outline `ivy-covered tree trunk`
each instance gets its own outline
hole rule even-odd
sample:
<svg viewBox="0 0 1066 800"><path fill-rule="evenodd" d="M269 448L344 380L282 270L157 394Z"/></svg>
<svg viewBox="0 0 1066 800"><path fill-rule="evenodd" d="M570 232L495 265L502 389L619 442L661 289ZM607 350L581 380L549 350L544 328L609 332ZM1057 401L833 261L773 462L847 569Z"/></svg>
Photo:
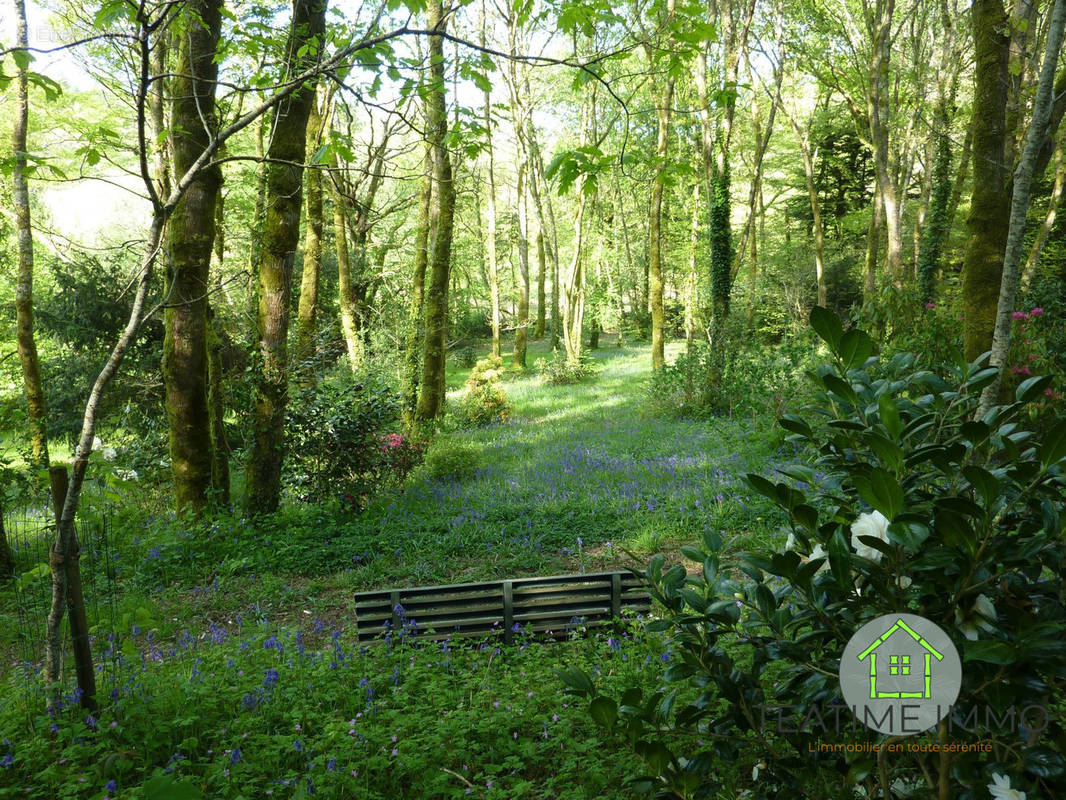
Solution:
<svg viewBox="0 0 1066 800"><path fill-rule="evenodd" d="M935 283L946 238L949 232L948 226L949 206L952 186L951 173L951 163L950 114L947 97L942 95L938 100L934 123L936 127L934 153L929 204L917 260L917 274L921 298L924 303L932 301L935 293Z"/></svg>
<svg viewBox="0 0 1066 800"><path fill-rule="evenodd" d="M279 103L272 128L273 135L267 153L268 158L266 207L258 285L257 329L259 345L253 425L253 442L246 475L246 508L249 514L270 513L277 509L280 499L288 384L287 344L291 287L301 214L303 162L305 158L307 122L315 97L315 85L306 84ZM297 75L312 67L318 61L324 36L325 0L295 0L288 47L287 75Z"/></svg>
<svg viewBox="0 0 1066 800"><path fill-rule="evenodd" d="M1006 143L1005 115L1007 102L1009 39L1006 34L1007 16L1002 0L975 0L971 9L975 55L975 82L973 104L973 189L968 227L969 239L963 265L962 295L964 311L964 348L966 358L972 360L991 348L1008 229L1010 205L1009 168L1003 161Z"/></svg>
<svg viewBox="0 0 1066 800"><path fill-rule="evenodd" d="M297 319L297 329L295 363L307 382L313 382L314 370L310 362L315 354L323 235L323 203L322 172L318 167L306 170L305 178L306 206L306 219L301 282ZM312 153L318 150L326 120L328 99L324 90L319 89L312 104L307 126L307 151Z"/></svg>
<svg viewBox="0 0 1066 800"><path fill-rule="evenodd" d="M165 308L162 371L169 431L169 447L177 510L199 514L207 504L212 482L212 447L208 401L208 323L207 314L217 198L221 184L221 170L217 167L200 171L178 203L169 222L167 243L170 266L166 278L168 301ZM215 91L218 69L215 59L221 28L221 0L198 0L188 7L173 38L178 60L172 85L171 142L174 175L184 175L216 134Z"/></svg>
<svg viewBox="0 0 1066 800"><path fill-rule="evenodd" d="M455 195L450 155L444 143L448 129L443 41L442 36L430 35L428 44L430 83L427 93L427 135L431 149L434 192L430 211L434 230L424 302L425 331L423 345L421 386L415 418L422 422L437 419L444 411L444 379L450 274ZM429 0L426 9L427 29L444 33L447 22L441 0Z"/></svg>
<svg viewBox="0 0 1066 800"><path fill-rule="evenodd" d="M49 465L47 433L47 414L34 329L34 304L33 293L34 253L28 184L25 177L29 110L28 83L25 65L17 68L15 83L15 117L12 139L13 155L12 174L17 242L18 266L15 299L17 350L22 372L24 392L26 398L32 460L34 469L47 469ZM26 48L28 36L24 0L15 0L17 36L17 45Z"/></svg>

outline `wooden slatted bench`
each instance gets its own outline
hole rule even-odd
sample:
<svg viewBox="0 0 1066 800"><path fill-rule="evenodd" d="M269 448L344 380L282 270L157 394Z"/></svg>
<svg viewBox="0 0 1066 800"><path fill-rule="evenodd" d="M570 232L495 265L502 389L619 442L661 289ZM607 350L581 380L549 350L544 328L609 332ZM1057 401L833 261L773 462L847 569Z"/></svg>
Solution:
<svg viewBox="0 0 1066 800"><path fill-rule="evenodd" d="M582 625L603 625L621 616L623 609L645 614L651 607L650 598L639 578L626 571L513 579L487 582L362 592L355 595L356 632L360 641L383 636L390 631L398 631L404 623L414 623L419 635L431 628L435 637L481 634L502 629L506 642L512 642L515 626L536 633L562 633L578 619Z"/></svg>

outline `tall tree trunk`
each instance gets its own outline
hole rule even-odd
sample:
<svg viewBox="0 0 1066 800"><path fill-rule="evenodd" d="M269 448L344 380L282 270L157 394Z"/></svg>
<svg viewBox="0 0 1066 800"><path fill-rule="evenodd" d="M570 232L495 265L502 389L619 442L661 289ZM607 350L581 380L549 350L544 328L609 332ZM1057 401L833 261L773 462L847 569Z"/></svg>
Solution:
<svg viewBox="0 0 1066 800"><path fill-rule="evenodd" d="M1066 18L1066 0L1055 0L1051 15L1046 43L1046 50L1033 107L1032 117L1023 151L1014 175L1009 225L991 352L990 365L1001 368L996 380L983 390L977 416L978 420L996 402L1011 340L1011 327L1019 281L1019 268L1024 247L1024 240L1031 185L1038 156L1046 141L1051 111L1055 70L1062 47Z"/></svg>
<svg viewBox="0 0 1066 800"><path fill-rule="evenodd" d="M333 222L335 249L338 272L338 302L342 333L351 370L355 372L362 368L364 360L353 277L353 267L348 241L346 213L346 200L335 184L333 184Z"/></svg>
<svg viewBox="0 0 1066 800"><path fill-rule="evenodd" d="M34 302L33 298L34 256L28 183L25 178L29 108L27 70L18 66L15 82L16 107L12 138L13 156L13 196L18 246L18 272L15 297L17 350L21 368L27 408L32 460L35 470L48 469L49 463L46 405L34 332ZM28 47L28 35L24 0L15 0L17 36L17 47Z"/></svg>
<svg viewBox="0 0 1066 800"><path fill-rule="evenodd" d="M813 223L815 274L817 291L817 305L825 307L827 303L827 289L824 262L824 228L815 176L815 154L812 150L810 142L810 130L800 128L796 121L790 117L790 121L800 142L806 185Z"/></svg>
<svg viewBox="0 0 1066 800"><path fill-rule="evenodd" d="M936 274L939 268L946 237L949 233L948 218L951 189L951 155L949 98L943 95L938 100L935 122L937 129L935 136L935 153L933 158L929 205L927 216L916 261L919 286L922 302L931 302L935 293Z"/></svg>
<svg viewBox="0 0 1066 800"><path fill-rule="evenodd" d="M697 262L697 252L699 243L700 217L700 186L697 181L693 186L692 199L692 210L690 226L690 243L689 266L685 284L685 327L686 349L687 354L691 356L694 352L695 340L696 310ZM687 369L687 395L691 396L692 392L691 379L692 371ZM752 316L749 306L749 324Z"/></svg>
<svg viewBox="0 0 1066 800"><path fill-rule="evenodd" d="M581 361L583 324L585 304L583 253L585 242L585 218L591 192L586 191L586 180L584 176L578 180L578 207L575 222L574 250L570 265L563 279L563 318L562 331L567 360L570 364L577 364ZM592 138L590 134L596 114L596 94L594 86L587 94L582 104L580 146L586 146Z"/></svg>
<svg viewBox="0 0 1066 800"><path fill-rule="evenodd" d="M254 439L246 476L246 507L249 514L270 513L277 509L280 501L286 409L288 396L288 364L287 343L292 275L299 236L303 163L305 156L307 120L315 100L315 86L306 84L278 104L268 156L266 210L259 280L258 320L259 358L253 426ZM302 73L317 62L324 33L325 0L294 0L286 73L290 75Z"/></svg>
<svg viewBox="0 0 1066 800"><path fill-rule="evenodd" d="M421 361L424 333L424 287L429 255L429 243L431 223L430 214L432 199L432 164L431 149L427 142L424 160L424 177L420 194L418 220L415 233L414 266L409 312L409 329L405 351L405 378L403 411L405 426L410 431L414 429L421 374Z"/></svg>
<svg viewBox="0 0 1066 800"><path fill-rule="evenodd" d="M892 43L892 22L895 0L885 0L876 4L877 13L870 12L867 23L874 37L872 56L869 74L868 110L878 192L881 196L887 239L887 271L897 285L901 285L903 276L901 214L899 191L890 162L890 142L891 115L889 77L890 58Z"/></svg>
<svg viewBox="0 0 1066 800"><path fill-rule="evenodd" d="M224 418L225 410L225 377L221 357L222 343L215 320L214 304L209 303L207 310L208 394L212 464L211 469L213 494L216 501L227 508L231 500L230 458L231 452L225 430ZM224 194L220 187L216 202L214 247L216 264L214 284L216 295L222 294L222 269L225 255Z"/></svg>
<svg viewBox="0 0 1066 800"><path fill-rule="evenodd" d="M1027 291L1036 272L1044 246L1055 222L1066 182L1066 158L1064 152L1066 145L1066 138L1060 134L1059 143L1055 150L1055 179L1046 214L1030 250L1022 276L1021 287L1022 292Z"/></svg>
<svg viewBox="0 0 1066 800"><path fill-rule="evenodd" d="M229 460L230 450L225 432L224 414L225 404L225 394L224 375L221 356L221 340L217 332L213 307L209 304L207 309L208 393L208 403L210 419L209 430L211 445L211 487L215 501L225 508L230 505L231 496Z"/></svg>
<svg viewBox="0 0 1066 800"><path fill-rule="evenodd" d="M991 348L1009 223L1010 199L1009 186L1009 168L1003 163L1006 144L1005 113L1007 100L1009 41L1007 34L1007 16L1002 0L975 0L972 7L973 32L975 52L975 83L973 103L973 190L968 226L970 235L963 266L964 337L966 358L972 360Z"/></svg>
<svg viewBox="0 0 1066 800"><path fill-rule="evenodd" d="M169 442L176 508L198 515L207 504L212 481L212 448L208 399L208 326L207 313L217 200L221 184L221 169L217 167L200 171L175 208L168 227L168 249L170 269L167 275L167 302L164 314L164 335L162 370L169 430ZM215 91L218 69L215 59L221 28L221 0L199 0L190 6L173 41L178 50L178 62L172 86L171 145L175 175L184 175L216 135Z"/></svg>
<svg viewBox="0 0 1066 800"><path fill-rule="evenodd" d="M513 366L524 369L527 365L527 331L529 319L529 302L530 280L526 175L528 171L528 161L523 153L518 169L517 187L518 247L519 276L518 291L518 307L513 354Z"/></svg>
<svg viewBox="0 0 1066 800"><path fill-rule="evenodd" d="M651 321L651 348L652 366L654 370L660 369L665 365L664 348L664 303L663 296L664 286L661 245L661 230L663 210L664 179L670 134L671 111L675 82L669 71L656 96L657 137L656 144L656 160L651 191L648 233L648 286ZM667 0L663 25L668 25L673 18L676 6L675 0ZM654 60L652 47L647 45L649 68Z"/></svg>
<svg viewBox="0 0 1066 800"><path fill-rule="evenodd" d="M432 35L428 42L430 83L427 95L427 134L432 154L434 201L431 205L431 219L435 218L435 234L428 266L429 275L425 293L425 333L423 347L422 376L416 418L423 422L438 418L444 411L444 384L448 314L448 291L450 275L455 193L450 156L445 144L448 124L446 105L445 73L442 36ZM426 8L426 23L429 30L444 32L447 24L442 0L428 0Z"/></svg>
<svg viewBox="0 0 1066 800"><path fill-rule="evenodd" d="M268 126L268 115L262 115L256 126L256 156L259 163L257 175L255 207L252 221L247 290L247 306L249 310L250 322L248 329L250 337L249 346L255 346L257 339L258 280L262 261L262 248L265 226L268 164L265 159L266 153L266 130Z"/></svg>
<svg viewBox="0 0 1066 800"><path fill-rule="evenodd" d="M546 329L546 259L544 230L538 226L536 237L536 244L538 271L537 276L537 314L534 332L534 338L538 340L544 337Z"/></svg>
<svg viewBox="0 0 1066 800"><path fill-rule="evenodd" d="M864 299L869 302L873 300L876 294L877 286L876 278L879 255L881 230L883 226L883 195L875 189L872 201L872 211L867 233L867 245L864 269Z"/></svg>
<svg viewBox="0 0 1066 800"><path fill-rule="evenodd" d="M488 186L487 201L486 250L488 281L490 291L492 338L491 352L494 357L500 357L500 302L496 232L496 193L493 136L493 125L491 109L491 92L486 88L483 93L483 113L484 123L487 134L486 148L488 160ZM483 1L482 8L481 33L481 45L486 47L486 9Z"/></svg>
<svg viewBox="0 0 1066 800"><path fill-rule="evenodd" d="M322 172L317 166L305 171L306 199L306 220L301 282L298 308L295 362L298 370L309 384L314 382L314 370L311 362L315 353L323 234L323 203ZM312 153L318 150L328 115L328 91L323 87L318 90L312 104L307 126L307 151Z"/></svg>
<svg viewBox="0 0 1066 800"><path fill-rule="evenodd" d="M947 228L949 232L953 230L958 208L969 179L969 170L972 158L973 133L974 127L972 122L966 126L966 133L959 158L959 163L952 186L948 209Z"/></svg>

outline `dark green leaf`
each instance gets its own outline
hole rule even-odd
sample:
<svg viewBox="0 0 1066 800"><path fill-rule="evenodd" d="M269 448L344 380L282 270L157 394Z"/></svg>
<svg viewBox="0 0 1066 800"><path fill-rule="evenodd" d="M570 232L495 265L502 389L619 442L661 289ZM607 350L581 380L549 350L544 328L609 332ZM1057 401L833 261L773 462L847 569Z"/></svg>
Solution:
<svg viewBox="0 0 1066 800"><path fill-rule="evenodd" d="M837 376L832 374L827 374L822 378L822 382L829 391L848 401L857 407L858 404L858 397L851 384Z"/></svg>
<svg viewBox="0 0 1066 800"><path fill-rule="evenodd" d="M878 396L878 404L880 420L890 435L894 439L899 439L903 429L897 404L889 394L885 393Z"/></svg>
<svg viewBox="0 0 1066 800"><path fill-rule="evenodd" d="M1017 388L1015 392L1016 401L1022 403L1027 403L1036 400L1042 396L1044 392L1050 385L1052 380L1052 376L1048 375L1042 376L1033 376L1023 381Z"/></svg>
<svg viewBox="0 0 1066 800"><path fill-rule="evenodd" d="M821 306L814 306L810 313L809 320L812 327L820 338L827 343L834 354L838 353L840 342L843 335L843 330L839 319L836 314Z"/></svg>
<svg viewBox="0 0 1066 800"><path fill-rule="evenodd" d="M1058 777L1063 774L1066 764L1061 754L1045 746L1023 748L1022 762L1026 771L1042 778Z"/></svg>
<svg viewBox="0 0 1066 800"><path fill-rule="evenodd" d="M1037 455L1043 465L1047 467L1057 463L1066 457L1066 419L1061 421L1046 434L1037 450Z"/></svg>
<svg viewBox="0 0 1066 800"><path fill-rule="evenodd" d="M856 477L854 481L861 497L875 509L879 511L890 521L902 510L904 499L903 490L899 482L891 472L879 467L871 470L867 478Z"/></svg>
<svg viewBox="0 0 1066 800"><path fill-rule="evenodd" d="M968 465L962 469L964 476L976 490L978 496L984 505L985 509L991 509L999 495L1000 489L1000 482L994 475L981 467L974 465Z"/></svg>
<svg viewBox="0 0 1066 800"><path fill-rule="evenodd" d="M964 661L980 661L1002 665L1009 665L1016 661L1013 647L1005 642L986 640L981 641L968 641L964 648Z"/></svg>
<svg viewBox="0 0 1066 800"><path fill-rule="evenodd" d="M601 695L591 701L589 712L593 720L602 727L609 730L613 727L617 719L618 714L617 705L613 699Z"/></svg>
<svg viewBox="0 0 1066 800"><path fill-rule="evenodd" d="M874 348L874 343L870 336L861 330L851 329L840 338L839 353L845 369L850 369L860 366L865 363L872 353Z"/></svg>

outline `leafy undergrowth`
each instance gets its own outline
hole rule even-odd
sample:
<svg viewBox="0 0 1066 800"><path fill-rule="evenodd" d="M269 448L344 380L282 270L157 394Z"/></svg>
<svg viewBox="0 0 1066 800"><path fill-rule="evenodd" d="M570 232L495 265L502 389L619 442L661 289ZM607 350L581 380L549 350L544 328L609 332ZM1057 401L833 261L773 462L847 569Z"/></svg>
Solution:
<svg viewBox="0 0 1066 800"><path fill-rule="evenodd" d="M19 669L6 678L0 720L0 797L159 798L321 797L326 798L586 798L634 796L622 784L640 765L624 754L601 749L584 705L562 695L555 670L564 664L594 673L611 688L656 680L671 658L662 640L630 623L624 633L576 635L566 644L525 639L505 647L496 638L439 642L397 635L391 643L355 644L347 631L311 618L300 628L278 628L238 618L197 631L185 631L175 642L164 644L145 630L99 643L107 648L97 680L103 707L91 716L68 695L57 713L46 714L39 680Z"/></svg>

